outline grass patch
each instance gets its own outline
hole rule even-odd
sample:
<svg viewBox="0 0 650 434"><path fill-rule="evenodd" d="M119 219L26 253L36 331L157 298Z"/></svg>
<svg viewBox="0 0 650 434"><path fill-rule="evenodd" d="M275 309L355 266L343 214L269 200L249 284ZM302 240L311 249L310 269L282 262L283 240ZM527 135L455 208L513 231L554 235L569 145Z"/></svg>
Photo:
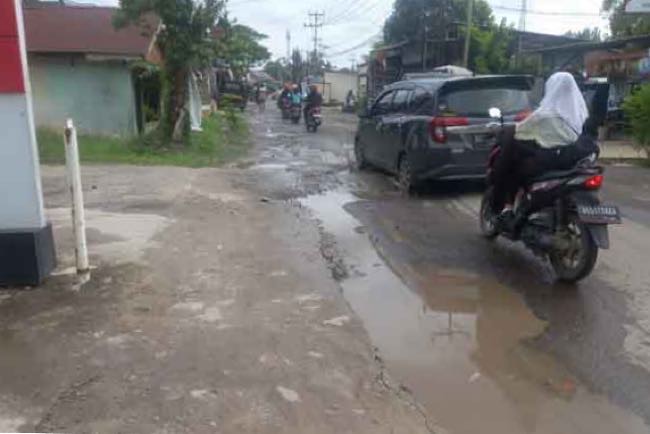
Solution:
<svg viewBox="0 0 650 434"><path fill-rule="evenodd" d="M154 133L134 138L126 138L89 135L78 135L80 158L83 163L112 163L138 165L159 165L193 167L214 167L230 162L244 155L250 147L250 138L248 125L239 114L235 119L227 120L224 114L219 113L203 119L203 132L192 132L188 146L171 149L160 147ZM37 134L41 164L65 164L65 156L62 132L46 129L38 129Z"/></svg>

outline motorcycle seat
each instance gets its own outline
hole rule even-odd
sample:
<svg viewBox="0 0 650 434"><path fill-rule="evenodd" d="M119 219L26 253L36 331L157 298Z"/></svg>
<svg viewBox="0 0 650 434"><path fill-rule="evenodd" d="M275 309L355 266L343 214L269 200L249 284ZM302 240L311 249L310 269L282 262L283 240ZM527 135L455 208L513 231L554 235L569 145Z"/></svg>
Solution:
<svg viewBox="0 0 650 434"><path fill-rule="evenodd" d="M547 172L538 177L531 180L531 184L536 183L543 182L551 180L567 178L577 173L580 170L577 168L573 168L569 170L553 171Z"/></svg>
<svg viewBox="0 0 650 434"><path fill-rule="evenodd" d="M530 183L532 184L551 180L567 178L583 172L592 172L590 171L602 172L602 169L596 166L597 154L592 154L580 160L573 168L567 170L551 171L545 173L536 178L532 179Z"/></svg>

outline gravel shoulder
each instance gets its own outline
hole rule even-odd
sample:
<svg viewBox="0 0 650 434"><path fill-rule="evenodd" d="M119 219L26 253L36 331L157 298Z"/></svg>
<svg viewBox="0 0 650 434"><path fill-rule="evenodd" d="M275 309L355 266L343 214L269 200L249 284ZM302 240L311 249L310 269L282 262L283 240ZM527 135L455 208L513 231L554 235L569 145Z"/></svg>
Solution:
<svg viewBox="0 0 650 434"><path fill-rule="evenodd" d="M73 263L62 167L44 167L43 173L48 213L54 225L62 272L37 289L0 289L0 431L292 433L428 433L435 429L405 391L391 385L362 325L346 303L321 253L319 229L303 209L290 202L265 200L241 187L242 170L201 170L95 165L84 170L92 264L96 266L88 283L81 284L65 270Z"/></svg>

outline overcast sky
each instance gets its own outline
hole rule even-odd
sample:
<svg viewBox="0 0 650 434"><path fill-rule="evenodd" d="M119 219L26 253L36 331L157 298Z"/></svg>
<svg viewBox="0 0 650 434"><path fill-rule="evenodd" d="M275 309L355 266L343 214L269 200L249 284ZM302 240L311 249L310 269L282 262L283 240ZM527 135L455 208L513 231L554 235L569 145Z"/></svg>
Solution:
<svg viewBox="0 0 650 434"><path fill-rule="evenodd" d="M291 48L312 49L311 31L303 26L308 20L307 13L311 11L325 12L325 25L322 29L322 43L331 62L339 66L348 66L354 61L359 61L379 35L385 18L390 14L394 0L301 0L230 0L228 8L232 16L238 19L240 23L248 25L269 36L267 44L275 57L283 57L286 53L286 31L291 30ZM580 30L586 27L600 27L606 31L608 21L599 14L602 0L528 0L529 14L527 20L527 30L542 33L561 34L569 30ZM517 9L521 7L521 0L487 0L493 6L495 15L499 20L503 17L516 25L519 20L519 13L508 9ZM106 5L116 5L118 0L90 0L96 3Z"/></svg>

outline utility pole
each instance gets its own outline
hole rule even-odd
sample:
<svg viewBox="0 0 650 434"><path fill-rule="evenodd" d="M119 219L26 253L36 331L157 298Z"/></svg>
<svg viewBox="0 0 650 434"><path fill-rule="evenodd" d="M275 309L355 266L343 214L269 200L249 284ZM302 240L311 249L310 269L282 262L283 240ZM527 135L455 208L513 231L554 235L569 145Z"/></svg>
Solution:
<svg viewBox="0 0 650 434"><path fill-rule="evenodd" d="M519 22L519 26L518 30L522 32L526 31L527 18L528 10L528 5L527 0L522 0L521 5L521 13Z"/></svg>
<svg viewBox="0 0 650 434"><path fill-rule="evenodd" d="M286 57L285 68L283 68L283 73L281 79L283 80L287 79L291 79L291 72L293 69L293 61L291 49L291 34L289 28L286 31ZM284 76L287 69L286 67L290 67L289 78Z"/></svg>
<svg viewBox="0 0 650 434"><path fill-rule="evenodd" d="M466 35L464 53L464 67L467 68L469 64L469 54L471 39L471 32L473 16L473 12L474 0L468 0L468 11L467 16Z"/></svg>
<svg viewBox="0 0 650 434"><path fill-rule="evenodd" d="M523 49L523 35L522 33L526 31L526 25L528 10L528 4L527 0L522 0L521 5L521 12L518 29L520 32L518 35L518 41L517 60L520 60L521 56L521 53Z"/></svg>
<svg viewBox="0 0 650 434"><path fill-rule="evenodd" d="M422 64L422 71L426 73L427 66L428 44L427 37L428 39L427 22L427 14L423 14L423 41Z"/></svg>
<svg viewBox="0 0 650 434"><path fill-rule="evenodd" d="M307 28L311 28L314 33L313 39L314 45L314 58L315 62L318 62L318 46L319 42L318 33L319 29L324 26L322 20L325 14L321 12L322 13L316 12L308 12L309 19L309 23L304 25Z"/></svg>

